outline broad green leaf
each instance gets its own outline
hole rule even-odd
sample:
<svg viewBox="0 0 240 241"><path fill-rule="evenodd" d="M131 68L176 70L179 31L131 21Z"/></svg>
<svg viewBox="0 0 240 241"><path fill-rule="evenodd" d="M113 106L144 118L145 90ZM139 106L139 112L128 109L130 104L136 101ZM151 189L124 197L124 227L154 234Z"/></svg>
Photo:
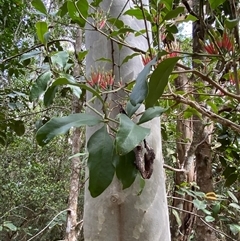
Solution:
<svg viewBox="0 0 240 241"><path fill-rule="evenodd" d="M55 117L53 118L41 127L37 132L36 137L38 144L42 146L47 144L48 143L55 137L58 135L64 134L68 132L71 127L91 126L98 125L101 121L101 119L91 115L83 113L79 113L81 114L72 114L68 116L60 117Z"/></svg>
<svg viewBox="0 0 240 241"><path fill-rule="evenodd" d="M229 224L229 227L231 231L234 235L236 235L240 233L240 225L236 224Z"/></svg>
<svg viewBox="0 0 240 241"><path fill-rule="evenodd" d="M205 219L206 222L214 222L215 220L215 218L211 216L206 216Z"/></svg>
<svg viewBox="0 0 240 241"><path fill-rule="evenodd" d="M228 187L232 185L237 179L238 178L238 174L237 173L233 173L231 174L227 177L227 178L225 182L225 187Z"/></svg>
<svg viewBox="0 0 240 241"><path fill-rule="evenodd" d="M78 10L80 11L82 16L80 20L80 27L84 27L86 22L86 20L88 17L88 11L89 5L87 0L79 0L77 3Z"/></svg>
<svg viewBox="0 0 240 241"><path fill-rule="evenodd" d="M47 10L44 4L41 0L33 0L31 3L34 8L45 15L47 15Z"/></svg>
<svg viewBox="0 0 240 241"><path fill-rule="evenodd" d="M30 101L32 101L39 98L45 91L47 88L49 82L51 78L51 73L52 72L48 71L39 76L35 83L33 85L30 92Z"/></svg>
<svg viewBox="0 0 240 241"><path fill-rule="evenodd" d="M43 100L44 104L46 107L50 106L53 102L54 98L58 88L57 86L50 86L44 94L44 98Z"/></svg>
<svg viewBox="0 0 240 241"><path fill-rule="evenodd" d="M164 21L172 19L177 17L179 14L184 13L185 8L183 7L179 7L175 8L175 9L168 12L165 16L163 20Z"/></svg>
<svg viewBox="0 0 240 241"><path fill-rule="evenodd" d="M157 61L155 57L154 59L147 64L139 74L137 77L135 86L134 87L131 94L130 95L130 101L133 106L135 106L140 103L141 104L145 99L148 93L148 86L147 82L148 76L151 70L153 64L154 65Z"/></svg>
<svg viewBox="0 0 240 241"><path fill-rule="evenodd" d="M78 61L83 61L87 54L88 54L88 50L84 51L82 51L78 53Z"/></svg>
<svg viewBox="0 0 240 241"><path fill-rule="evenodd" d="M143 13L141 9L139 8L133 8L135 9L130 9L125 12L124 15L128 15L136 18L139 20L144 19ZM144 14L146 18L146 20L151 21L151 17L148 11L144 8Z"/></svg>
<svg viewBox="0 0 240 241"><path fill-rule="evenodd" d="M69 55L68 52L64 51L60 51L53 55L51 57L52 64L56 66L57 67L61 67L59 68L63 69L67 63L69 59Z"/></svg>
<svg viewBox="0 0 240 241"><path fill-rule="evenodd" d="M25 129L24 122L20 120L15 120L13 123L13 128L17 135L20 136L21 136L25 133Z"/></svg>
<svg viewBox="0 0 240 241"><path fill-rule="evenodd" d="M119 116L120 122L119 128L117 133L116 136L116 149L118 154L123 155L127 154L128 153L132 150L140 143L150 134L150 130L146 128L136 125L128 116L124 114L120 114Z"/></svg>
<svg viewBox="0 0 240 241"><path fill-rule="evenodd" d="M34 58L41 53L43 52L38 50L33 50L35 51L32 51L28 53L23 54L20 59L20 61L23 61L34 57Z"/></svg>
<svg viewBox="0 0 240 241"><path fill-rule="evenodd" d="M178 57L174 57L172 58L168 58L163 60L157 67L153 72L150 78L149 85L149 90L148 95L145 101L146 101L146 108L148 108L154 106L158 99L161 97L168 82L169 77L172 72L175 65L180 58Z"/></svg>
<svg viewBox="0 0 240 241"><path fill-rule="evenodd" d="M195 22L197 19L198 21L198 18L190 14L186 15L188 16L182 21L184 22L188 22L190 21Z"/></svg>
<svg viewBox="0 0 240 241"><path fill-rule="evenodd" d="M212 208L213 215L216 216L219 214L221 206L221 204L222 203L218 202L217 203L216 202Z"/></svg>
<svg viewBox="0 0 240 241"><path fill-rule="evenodd" d="M111 183L115 172L115 168L113 164L114 152L114 148L113 141L109 135L106 126L104 126L94 133L90 138L87 144L87 148L89 153L88 163L89 173L89 190L92 197L96 197L100 195Z"/></svg>
<svg viewBox="0 0 240 241"><path fill-rule="evenodd" d="M134 163L135 159L135 153L132 151L127 154L122 156L119 156L118 161L116 167L116 173L117 177L121 182L123 186L123 189L125 189L131 186L135 179L138 173L138 171Z"/></svg>
<svg viewBox="0 0 240 241"><path fill-rule="evenodd" d="M239 210L240 212L240 206L236 203L230 203L229 206Z"/></svg>
<svg viewBox="0 0 240 241"><path fill-rule="evenodd" d="M64 76L57 79L53 82L52 86L65 85L69 86L72 90L73 94L79 98L80 98L80 97L82 93L81 89L78 85L78 84L74 78L73 76L66 74L64 75L62 75Z"/></svg>
<svg viewBox="0 0 240 241"><path fill-rule="evenodd" d="M46 22L43 22L41 21L36 23L36 27L38 39L39 39L41 43L45 44L46 43L45 40L45 36L44 38L45 33L49 32L48 31L48 27Z"/></svg>
<svg viewBox="0 0 240 241"><path fill-rule="evenodd" d="M141 104L136 104L138 105L133 106L130 101L128 101L126 107L126 111L129 117L131 118L131 117L139 108Z"/></svg>
<svg viewBox="0 0 240 241"><path fill-rule="evenodd" d="M10 221L5 221L3 224L3 226L7 228L12 231L17 231L17 227Z"/></svg>
<svg viewBox="0 0 240 241"><path fill-rule="evenodd" d="M145 110L140 119L138 123L139 124L141 124L148 121L153 119L154 118L159 116L167 110L167 109L157 106L156 107L152 107L146 110Z"/></svg>
<svg viewBox="0 0 240 241"><path fill-rule="evenodd" d="M226 27L227 28L231 30L237 26L239 21L238 19L226 19L224 23L224 24Z"/></svg>
<svg viewBox="0 0 240 241"><path fill-rule="evenodd" d="M69 1L67 2L68 12L73 21L77 23L80 27L84 27L86 22L86 18L88 17L88 1L86 0L80 0L75 3L71 1Z"/></svg>
<svg viewBox="0 0 240 241"><path fill-rule="evenodd" d="M59 9L57 15L60 15L58 16L63 17L67 14L68 10L67 5L67 1L63 3L63 4Z"/></svg>
<svg viewBox="0 0 240 241"><path fill-rule="evenodd" d="M160 0L160 3L164 4L169 11L172 9L173 3L174 0Z"/></svg>
<svg viewBox="0 0 240 241"><path fill-rule="evenodd" d="M210 6L212 10L215 10L219 5L223 4L226 0L209 0Z"/></svg>
<svg viewBox="0 0 240 241"><path fill-rule="evenodd" d="M203 201L196 199L195 200L194 198L193 203L197 210L205 210L207 208L207 204Z"/></svg>

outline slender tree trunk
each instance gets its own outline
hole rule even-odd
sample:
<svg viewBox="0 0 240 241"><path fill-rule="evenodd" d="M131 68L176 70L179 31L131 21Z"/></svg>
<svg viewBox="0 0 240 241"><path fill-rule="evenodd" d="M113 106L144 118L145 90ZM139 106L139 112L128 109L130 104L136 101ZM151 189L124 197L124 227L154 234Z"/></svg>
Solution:
<svg viewBox="0 0 240 241"><path fill-rule="evenodd" d="M70 187L68 203L67 224L66 230L65 241L78 241L79 231L81 228L81 222L78 223L78 203L80 178L81 162L79 157L73 157L71 160L71 168ZM80 128L74 128L72 135L72 153L73 155L80 152L81 142L81 132ZM76 33L75 52L80 52L82 43L82 34L80 29L77 29ZM73 95L72 106L73 113L80 113L82 108L80 104L79 99ZM78 76L80 73L80 67L78 63L75 63L74 70L74 76Z"/></svg>
<svg viewBox="0 0 240 241"><path fill-rule="evenodd" d="M208 125L209 119L205 117L199 118L199 116L194 116L193 129L193 140L191 148L195 153L196 161L196 178L197 184L202 192L213 192L212 166L211 145L211 136L213 127ZM205 38L206 30L203 24L204 18L204 8L202 0L193 0L193 9L203 21L195 22L193 25L193 53L197 52L197 53L201 52L202 48L200 42L200 38L203 42ZM196 225L195 229L196 237L196 241L214 241L218 240L216 237L216 233L199 219L196 219ZM200 65L193 62L193 68L202 68ZM198 95L194 95L196 101L200 101ZM195 79L193 76L192 83ZM202 214L200 210L198 213Z"/></svg>
<svg viewBox="0 0 240 241"><path fill-rule="evenodd" d="M144 241L170 241L168 212L165 188L165 180L163 168L163 163L161 147L160 124L160 120L157 117L146 125L151 128L151 133L147 140L150 146L154 148L156 155L153 174L149 180L146 180L145 187L139 196L140 186L140 179L138 176L130 188L123 190L119 181L115 177L110 186L97 198L92 198L88 190L88 182L85 191L84 226L84 233L85 241L131 241L135 240ZM137 75L143 68L140 56L135 57L122 65L121 64L124 58L134 52L128 48L120 47L111 41L104 36L95 31L86 31L86 46L89 51L86 65L87 67L87 76L90 76L91 70L96 71L100 68L106 71L112 70L115 76L116 82L120 81L127 82L136 79ZM132 2L125 0L120 1L114 0L109 13L113 17L117 17L123 12L131 7ZM131 32L126 39L129 44L144 50L148 49L147 40L142 37L136 37ZM121 16L120 18L126 24L137 30L144 29L145 27L143 22L127 16ZM121 96L117 95L112 95L112 100L116 100L109 104L116 107L116 101L121 102L125 96L123 92ZM110 1L103 1L102 7L104 12L108 10ZM96 130L96 128L87 128L87 140ZM111 59L112 63L96 61L101 58ZM95 101L94 107L101 111L101 104ZM120 112L114 108L114 116ZM144 1L144 4L148 5L148 1Z"/></svg>
<svg viewBox="0 0 240 241"><path fill-rule="evenodd" d="M186 170L186 172L175 172L175 190L173 194L173 202L172 206L177 208L178 210L182 210L184 212L179 212L179 217L181 221L181 225L180 227L174 214L172 212L171 219L171 231L172 241L180 241L187 240L191 232L193 224L194 217L188 213L193 211L193 206L191 202L192 201L192 197L188 195L183 196L177 193L179 186L184 182L190 183L195 181L195 163L192 155L189 159L187 154L189 150L192 140L192 118L184 119L183 113L187 106L182 104L180 107L177 123L176 129L177 135L176 145L178 164L177 168ZM189 92L191 87L189 83L189 79L185 74L181 74L175 81L175 86L177 91L185 91L185 93Z"/></svg>

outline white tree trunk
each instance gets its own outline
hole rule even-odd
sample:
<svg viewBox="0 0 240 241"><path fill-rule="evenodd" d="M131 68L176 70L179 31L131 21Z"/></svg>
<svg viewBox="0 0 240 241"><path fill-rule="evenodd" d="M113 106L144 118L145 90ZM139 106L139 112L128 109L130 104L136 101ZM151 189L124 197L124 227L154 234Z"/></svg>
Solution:
<svg viewBox="0 0 240 241"><path fill-rule="evenodd" d="M144 241L170 241L170 236L168 211L165 187L165 178L163 168L163 164L161 138L160 119L156 118L144 126L151 128L151 133L147 140L148 144L154 148L156 156L152 178L148 179L141 195L137 195L141 189L140 184L140 179L138 176L130 188L122 190L121 183L115 178L111 184L101 195L96 198L92 198L88 190L88 183L86 183L84 214L84 233L85 241L131 241L135 240ZM118 46L110 41L104 36L95 31L86 31L85 41L86 47L89 51L86 64L87 68L87 76L90 76L92 69L97 71L99 67L107 71L114 69L114 73L116 77L116 82L122 79L124 83L135 79L143 67L140 55L136 57L119 67L123 59L134 52L128 48L123 47L119 50ZM126 3L125 11L131 7L131 1L123 0L120 1L114 0L110 10L110 16L116 17L120 14ZM126 40L129 44L143 50L148 50L147 40L142 37L136 37L132 34L129 34ZM126 24L137 30L144 29L144 22L128 16L121 16L121 20ZM102 7L104 11L108 10L111 1L107 0L103 2ZM97 128L87 128L87 141L95 130ZM106 58L114 60L114 68L112 63L101 61L95 61L101 58ZM101 111L101 105L95 100L94 107ZM117 99L114 94L111 99Z"/></svg>

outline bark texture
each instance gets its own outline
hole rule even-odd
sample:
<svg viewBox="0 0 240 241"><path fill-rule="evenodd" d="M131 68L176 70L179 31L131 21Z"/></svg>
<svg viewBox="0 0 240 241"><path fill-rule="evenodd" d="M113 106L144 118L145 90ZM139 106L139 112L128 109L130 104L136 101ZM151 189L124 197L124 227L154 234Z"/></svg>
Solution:
<svg viewBox="0 0 240 241"><path fill-rule="evenodd" d="M160 119L156 118L145 125L151 128L151 133L146 142L154 149L156 156L153 168L153 174L150 179L146 181L142 194L138 195L140 188L140 181L138 177L130 188L123 190L119 181L115 177L111 184L101 195L96 198L92 198L88 190L88 182L86 185L84 215L84 233L85 241L131 241L135 240L144 241L170 241L168 212L165 188L165 180L163 168L163 164L160 128ZM139 72L144 68L140 56L137 56L121 66L121 63L125 57L133 53L129 48L123 47L121 49L114 43L95 31L86 31L86 46L89 51L86 65L87 67L87 77L91 72L91 68L97 71L99 67L105 70L113 70L115 76L116 82L120 81L127 82L136 78ZM117 1L113 1L109 14L116 18L117 16L131 7L131 1ZM142 37L136 37L130 33L126 40L129 44L144 50L148 49L147 40ZM128 25L137 30L145 28L143 22L127 16L119 17ZM120 95L113 94L111 99L121 101L125 98L124 92ZM110 1L103 1L102 7L104 11L108 11ZM96 128L87 128L87 140L96 130ZM95 61L101 57L111 59L113 63ZM94 107L101 111L101 104L95 100ZM115 107L114 116L120 112ZM109 105L116 106L116 103L113 102ZM146 0L143 4L148 4Z"/></svg>
<svg viewBox="0 0 240 241"><path fill-rule="evenodd" d="M78 241L79 232L81 225L81 221L79 224L77 219L78 217L78 203L80 178L79 178L81 167L81 161L79 157L73 157L71 160L71 168L70 187L68 203L68 207L67 220L66 230L65 241ZM74 128L72 135L72 155L76 154L80 152L81 143L80 140L81 132L80 128ZM79 28L76 32L75 52L81 51L82 39L82 34ZM78 98L74 95L72 102L72 109L73 113L81 113L81 106ZM80 67L78 63L75 63L74 70L74 76L78 76L80 72Z"/></svg>

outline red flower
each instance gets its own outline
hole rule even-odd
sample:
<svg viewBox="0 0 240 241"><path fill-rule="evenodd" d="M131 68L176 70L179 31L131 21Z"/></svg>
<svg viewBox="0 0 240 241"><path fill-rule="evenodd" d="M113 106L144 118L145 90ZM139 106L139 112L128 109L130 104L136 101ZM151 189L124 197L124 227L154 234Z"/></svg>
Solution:
<svg viewBox="0 0 240 241"><path fill-rule="evenodd" d="M99 89L107 90L113 86L114 82L114 77L113 77L111 72L100 72L96 73L92 73L91 75L91 79L88 81L87 82L91 87Z"/></svg>
<svg viewBox="0 0 240 241"><path fill-rule="evenodd" d="M147 54L144 56L142 56L142 61L144 66L145 66L153 59Z"/></svg>
<svg viewBox="0 0 240 241"><path fill-rule="evenodd" d="M219 52L215 49L215 45L214 47L213 43L211 43L204 46L204 47L206 51L210 54L216 54Z"/></svg>

